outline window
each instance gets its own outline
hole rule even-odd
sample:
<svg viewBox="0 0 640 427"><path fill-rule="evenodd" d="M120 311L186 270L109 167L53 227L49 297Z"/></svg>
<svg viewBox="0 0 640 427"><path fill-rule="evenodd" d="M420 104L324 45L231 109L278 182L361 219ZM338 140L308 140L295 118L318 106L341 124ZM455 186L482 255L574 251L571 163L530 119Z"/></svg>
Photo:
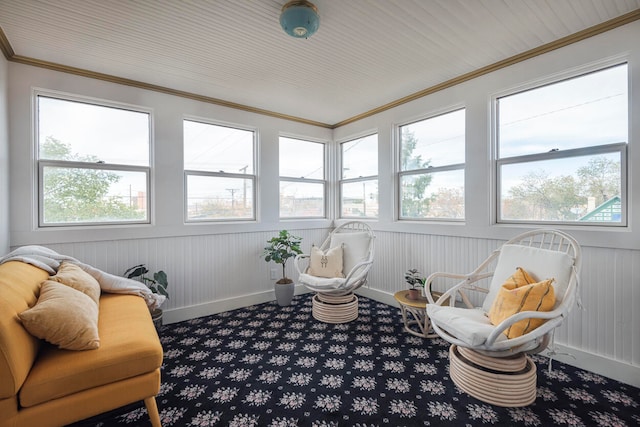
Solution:
<svg viewBox="0 0 640 427"><path fill-rule="evenodd" d="M280 203L280 218L312 218L325 217L325 144L284 137L280 137L279 142Z"/></svg>
<svg viewBox="0 0 640 427"><path fill-rule="evenodd" d="M149 223L150 125L150 113L124 107L103 105L67 98L36 94L38 161L38 195L39 205L38 220L40 227L102 224Z"/></svg>
<svg viewBox="0 0 640 427"><path fill-rule="evenodd" d="M378 136L374 134L340 144L342 164L340 187L341 201L340 207L341 217L378 218Z"/></svg>
<svg viewBox="0 0 640 427"><path fill-rule="evenodd" d="M526 222L625 225L626 200L625 187L628 120L627 65L622 64L544 86L502 97L497 99L497 168L498 222Z"/></svg>
<svg viewBox="0 0 640 427"><path fill-rule="evenodd" d="M255 211L254 207L256 178L254 169L255 147L255 132L253 131L189 120L184 120L184 164L186 188L186 221L239 220L255 220Z"/></svg>
<svg viewBox="0 0 640 427"><path fill-rule="evenodd" d="M461 109L399 127L400 152L399 183L399 219L464 220L465 114L465 110Z"/></svg>

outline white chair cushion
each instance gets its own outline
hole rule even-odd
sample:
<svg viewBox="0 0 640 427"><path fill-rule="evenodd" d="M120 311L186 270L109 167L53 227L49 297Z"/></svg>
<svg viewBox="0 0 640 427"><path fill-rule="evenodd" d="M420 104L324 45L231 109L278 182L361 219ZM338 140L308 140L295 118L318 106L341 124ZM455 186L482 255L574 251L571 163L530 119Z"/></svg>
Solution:
<svg viewBox="0 0 640 427"><path fill-rule="evenodd" d="M489 335L496 328L490 322L484 311L480 309L471 309L427 304L427 313L433 323L437 324L441 328L445 330L455 337L463 341L471 347L476 347L485 343ZM502 333L496 341L507 339Z"/></svg>
<svg viewBox="0 0 640 427"><path fill-rule="evenodd" d="M334 233L331 238L330 247L334 247L344 245L343 250L344 255L343 262L343 271L346 276L353 268L357 264L368 259L370 242L371 236L366 232L345 232L343 233Z"/></svg>
<svg viewBox="0 0 640 427"><path fill-rule="evenodd" d="M573 258L567 254L562 252L519 245L510 245L502 247L490 286L489 292L484 301L482 307L485 312L489 311L503 283L515 272L517 267L523 267L535 280L540 281L551 278L555 279L553 284L556 297L556 306L562 301L571 276L573 262Z"/></svg>
<svg viewBox="0 0 640 427"><path fill-rule="evenodd" d="M345 278L329 278L317 277L304 273L299 276L299 283L317 291L320 290L325 289L329 290L334 289L339 289L345 285Z"/></svg>

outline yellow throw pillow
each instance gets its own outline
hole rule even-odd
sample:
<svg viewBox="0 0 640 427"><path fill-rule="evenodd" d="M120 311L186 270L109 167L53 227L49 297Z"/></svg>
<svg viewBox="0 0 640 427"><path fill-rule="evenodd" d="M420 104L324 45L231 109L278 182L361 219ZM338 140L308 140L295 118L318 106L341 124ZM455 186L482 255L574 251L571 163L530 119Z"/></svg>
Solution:
<svg viewBox="0 0 640 427"><path fill-rule="evenodd" d="M30 334L47 341L64 349L73 350L86 350L99 348L100 344L98 333L98 307L89 296L75 289L52 280L47 280L42 283L39 297L35 305L31 308L24 311L18 315L23 325Z"/></svg>
<svg viewBox="0 0 640 427"><path fill-rule="evenodd" d="M75 264L63 261L59 267L56 275L49 278L86 294L99 305L99 301L101 290L99 282L92 276L77 265Z"/></svg>
<svg viewBox="0 0 640 427"><path fill-rule="evenodd" d="M333 278L341 278L345 277L343 273L343 247L341 245L329 249L325 252L315 246L312 246L311 250L308 274L316 277Z"/></svg>
<svg viewBox="0 0 640 427"><path fill-rule="evenodd" d="M488 314L489 320L493 325L497 325L507 318L522 311L551 311L555 304L555 293L552 284L555 279L549 279L539 282L534 279L523 269L518 267L516 271L502 286L494 301ZM547 320L530 318L519 321L504 331L505 335L509 338L514 338L525 334L542 325Z"/></svg>

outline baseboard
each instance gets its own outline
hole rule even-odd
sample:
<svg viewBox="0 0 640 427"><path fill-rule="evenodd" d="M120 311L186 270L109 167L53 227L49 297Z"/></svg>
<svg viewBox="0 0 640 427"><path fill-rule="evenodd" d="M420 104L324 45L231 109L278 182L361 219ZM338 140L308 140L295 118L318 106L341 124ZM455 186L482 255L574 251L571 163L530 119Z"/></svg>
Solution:
<svg viewBox="0 0 640 427"><path fill-rule="evenodd" d="M640 388L640 367L635 366L608 358L603 356L596 355L579 349L556 343L556 354L553 359L584 370ZM393 306L399 306L392 294L385 292L369 288L360 288L357 293L368 298ZM546 356L548 351L541 353Z"/></svg>
<svg viewBox="0 0 640 427"><path fill-rule="evenodd" d="M163 319L163 324L169 324L197 318L250 306L264 303L275 300L275 291L267 291L214 301L208 303L168 310L164 310ZM310 292L303 286L297 285L295 288L295 296Z"/></svg>

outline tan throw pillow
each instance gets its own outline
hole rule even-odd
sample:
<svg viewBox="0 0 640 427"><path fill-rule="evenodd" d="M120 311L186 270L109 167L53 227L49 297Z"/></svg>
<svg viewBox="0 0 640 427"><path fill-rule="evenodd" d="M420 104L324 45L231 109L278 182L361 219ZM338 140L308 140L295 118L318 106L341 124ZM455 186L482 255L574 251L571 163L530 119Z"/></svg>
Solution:
<svg viewBox="0 0 640 427"><path fill-rule="evenodd" d="M341 278L345 277L343 273L343 245L331 248L324 252L316 246L312 246L311 250L308 274L316 277L333 278Z"/></svg>
<svg viewBox="0 0 640 427"><path fill-rule="evenodd" d="M92 276L77 265L63 261L60 265L56 275L50 277L50 279L71 287L87 295L98 304L100 296L101 290L99 282Z"/></svg>
<svg viewBox="0 0 640 427"><path fill-rule="evenodd" d="M552 283L555 279L549 279L539 282L534 279L523 269L518 267L515 273L507 279L500 289L488 313L489 320L493 325L497 325L507 318L522 311L551 311L555 304L555 292ZM530 332L543 324L546 319L531 318L518 321L503 332L509 338L514 338Z"/></svg>
<svg viewBox="0 0 640 427"><path fill-rule="evenodd" d="M24 311L18 315L23 325L30 334L58 346L63 349L74 350L86 350L99 348L100 343L98 332L98 307L89 296L66 285L51 280L47 280L42 283L39 297L35 305L31 308Z"/></svg>

